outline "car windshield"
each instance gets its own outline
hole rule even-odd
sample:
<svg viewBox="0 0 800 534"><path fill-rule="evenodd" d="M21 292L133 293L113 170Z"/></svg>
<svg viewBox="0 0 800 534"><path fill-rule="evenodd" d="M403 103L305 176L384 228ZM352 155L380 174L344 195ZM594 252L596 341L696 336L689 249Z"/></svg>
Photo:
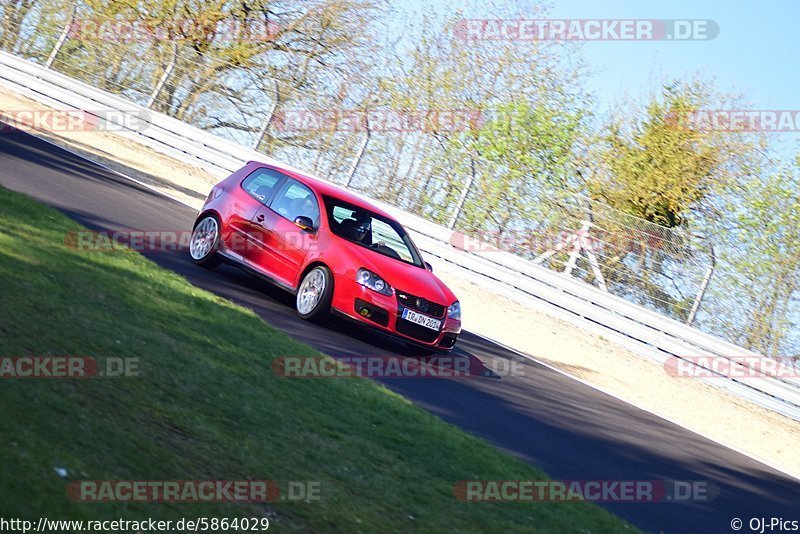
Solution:
<svg viewBox="0 0 800 534"><path fill-rule="evenodd" d="M419 267L424 266L419 253L408 235L399 223L365 209L332 197L323 196L330 226L333 233L340 237L378 253Z"/></svg>

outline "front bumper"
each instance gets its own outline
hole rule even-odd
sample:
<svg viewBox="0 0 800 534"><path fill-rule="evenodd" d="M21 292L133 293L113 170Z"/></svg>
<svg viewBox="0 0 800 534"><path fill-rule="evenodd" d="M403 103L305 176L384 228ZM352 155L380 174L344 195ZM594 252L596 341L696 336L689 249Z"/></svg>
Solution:
<svg viewBox="0 0 800 534"><path fill-rule="evenodd" d="M332 305L335 312L343 316L411 343L427 348L445 352L452 350L461 331L461 322L446 316L434 318L443 321L440 329L436 331L406 320L401 317L404 306L399 303L396 295L386 296L371 290L353 281L347 280L337 280Z"/></svg>

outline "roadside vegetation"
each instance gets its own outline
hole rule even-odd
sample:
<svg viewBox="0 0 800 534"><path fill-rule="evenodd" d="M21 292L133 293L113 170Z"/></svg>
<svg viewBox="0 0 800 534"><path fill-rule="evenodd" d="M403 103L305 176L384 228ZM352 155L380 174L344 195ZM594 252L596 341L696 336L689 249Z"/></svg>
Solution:
<svg viewBox="0 0 800 534"><path fill-rule="evenodd" d="M49 519L153 519L267 517L274 528L314 532L481 531L512 532L628 532L636 530L595 505L584 503L466 503L454 498L453 487L460 479L543 479L545 474L448 424L368 379L290 379L274 376L270 363L279 356L320 354L265 323L252 312L199 289L134 252L83 253L65 246L65 236L81 227L58 212L0 188L0 275L3 285L0 313L0 356L89 356L100 362L113 358L138 360L138 376L83 378L0 378L2 481L0 517L36 519L46 510ZM265 480L275 480L286 496L289 481L320 482L319 500L249 504L77 502L66 495L69 483L82 480Z"/></svg>

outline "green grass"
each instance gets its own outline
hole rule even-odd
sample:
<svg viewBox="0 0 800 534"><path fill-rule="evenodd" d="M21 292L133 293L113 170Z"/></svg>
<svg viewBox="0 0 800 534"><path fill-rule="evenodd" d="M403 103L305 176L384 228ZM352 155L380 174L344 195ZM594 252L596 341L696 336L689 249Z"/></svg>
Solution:
<svg viewBox="0 0 800 534"><path fill-rule="evenodd" d="M64 234L82 227L57 212L0 187L0 356L57 355L139 358L142 376L135 378L59 379L0 379L0 481L0 517L87 519L269 516L273 528L315 531L474 531L611 532L635 530L595 505L584 503L463 503L452 496L453 483L465 479L542 479L544 474L424 411L374 382L365 379L305 380L274 377L269 362L282 355L318 355L316 351L287 337L250 311L193 286L178 275L160 268L136 253L84 253L64 246ZM321 501L229 504L171 503L80 503L67 498L66 487L71 480L249 479L322 481ZM66 479L55 473L56 466L69 470Z"/></svg>

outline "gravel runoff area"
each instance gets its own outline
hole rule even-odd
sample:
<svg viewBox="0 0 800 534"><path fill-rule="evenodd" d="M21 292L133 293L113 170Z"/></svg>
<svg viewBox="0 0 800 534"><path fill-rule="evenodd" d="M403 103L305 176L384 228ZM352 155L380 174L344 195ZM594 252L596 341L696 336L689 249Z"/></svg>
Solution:
<svg viewBox="0 0 800 534"><path fill-rule="evenodd" d="M800 479L800 455L795 453L800 439L800 423L741 399L699 380L673 377L662 366L641 357L600 336L543 313L523 296L508 292L502 295L492 283L445 265L434 265L436 273L458 296L462 305L465 328L529 355L622 399L677 423L688 429L759 459ZM36 129L31 132L108 167L147 184L194 207L200 207L212 184L223 178L159 153L119 134L100 131L47 131ZM5 112L49 109L40 103L0 86L0 120Z"/></svg>

